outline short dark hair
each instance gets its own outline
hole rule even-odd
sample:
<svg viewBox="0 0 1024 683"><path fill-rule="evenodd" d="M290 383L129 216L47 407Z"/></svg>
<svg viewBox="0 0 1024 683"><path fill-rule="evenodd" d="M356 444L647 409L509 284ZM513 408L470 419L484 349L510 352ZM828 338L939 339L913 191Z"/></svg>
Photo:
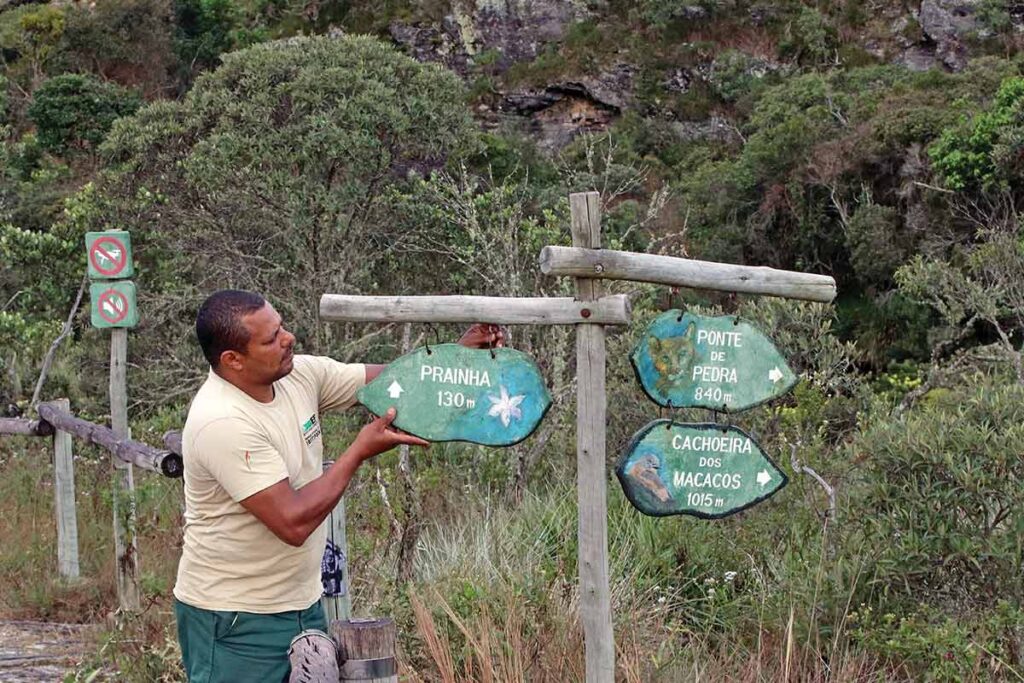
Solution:
<svg viewBox="0 0 1024 683"><path fill-rule="evenodd" d="M221 354L226 350L244 351L250 339L249 331L243 323L242 318L261 309L266 303L265 298L258 294L241 290L220 290L209 296L200 307L196 319L196 334L203 354L213 368L218 367Z"/></svg>

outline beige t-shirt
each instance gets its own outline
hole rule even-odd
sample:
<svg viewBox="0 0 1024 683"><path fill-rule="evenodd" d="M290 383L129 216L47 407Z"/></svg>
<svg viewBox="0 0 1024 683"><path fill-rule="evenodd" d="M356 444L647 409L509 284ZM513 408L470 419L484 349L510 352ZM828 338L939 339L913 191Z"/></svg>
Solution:
<svg viewBox="0 0 1024 683"><path fill-rule="evenodd" d="M265 525L241 506L238 502L286 478L296 490L322 474L321 412L354 405L356 391L365 383L365 367L361 364L343 364L326 357L295 356L292 373L274 383L275 397L270 403L260 403L211 371L192 402L183 432L184 487L186 508L183 550L174 591L175 597L186 604L209 610L267 613L306 609L321 597L322 587L319 569L327 538L326 520L300 547L293 547L276 537Z"/></svg>

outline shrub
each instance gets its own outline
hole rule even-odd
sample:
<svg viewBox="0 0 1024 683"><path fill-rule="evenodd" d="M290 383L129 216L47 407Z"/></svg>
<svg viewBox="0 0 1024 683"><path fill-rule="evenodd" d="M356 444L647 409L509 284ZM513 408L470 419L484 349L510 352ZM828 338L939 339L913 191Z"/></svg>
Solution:
<svg viewBox="0 0 1024 683"><path fill-rule="evenodd" d="M933 392L917 409L894 420L884 419L870 425L850 446L854 457L864 463L857 516L865 532L864 549L870 553L876 591L892 600L918 604L982 609L1001 599L1020 601L1024 594L1019 578L1022 570L1021 545L1024 528L1024 461L1019 454L1024 432L1024 386L995 377L972 374L948 390Z"/></svg>
<svg viewBox="0 0 1024 683"><path fill-rule="evenodd" d="M1024 116L1024 78L1014 77L1003 81L989 110L978 114L971 120L966 119L958 126L946 130L928 150L935 168L947 186L956 190L997 190L1020 186L1020 152L1024 147L1022 120Z"/></svg>
<svg viewBox="0 0 1024 683"><path fill-rule="evenodd" d="M91 76L75 74L65 74L46 80L35 93L27 114L36 127L39 142L43 148L56 154L65 154L72 150L95 149L104 138L116 119L134 113L141 104L137 95L115 84L102 82Z"/></svg>

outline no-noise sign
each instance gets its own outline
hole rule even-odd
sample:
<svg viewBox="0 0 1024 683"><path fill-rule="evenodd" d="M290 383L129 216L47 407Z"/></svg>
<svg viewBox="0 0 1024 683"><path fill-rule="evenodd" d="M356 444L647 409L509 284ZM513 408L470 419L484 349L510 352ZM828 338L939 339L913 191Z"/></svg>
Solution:
<svg viewBox="0 0 1024 683"><path fill-rule="evenodd" d="M86 232L86 241L89 279L122 279L131 277L134 273L132 259L130 236L127 231Z"/></svg>
<svg viewBox="0 0 1024 683"><path fill-rule="evenodd" d="M111 328L115 327L128 328L136 326L138 322L138 314L136 300L136 290L133 282L95 282L90 284L91 316L91 322L94 327L101 328Z"/></svg>

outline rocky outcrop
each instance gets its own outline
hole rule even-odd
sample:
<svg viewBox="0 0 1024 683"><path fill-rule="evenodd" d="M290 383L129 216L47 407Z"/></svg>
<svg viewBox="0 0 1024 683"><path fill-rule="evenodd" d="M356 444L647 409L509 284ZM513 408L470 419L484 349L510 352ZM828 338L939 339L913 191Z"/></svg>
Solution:
<svg viewBox="0 0 1024 683"><path fill-rule="evenodd" d="M533 61L547 45L561 41L569 24L590 15L583 5L569 0L476 0L452 2L451 11L438 26L394 22L388 27L392 38L417 60L438 62L464 75L471 58L487 51L491 67L500 72L519 62Z"/></svg>
<svg viewBox="0 0 1024 683"><path fill-rule="evenodd" d="M968 55L966 45L968 41L978 30L975 14L979 3L978 0L922 0L917 20L925 37L933 43L935 58L952 71L960 71L966 66Z"/></svg>
<svg viewBox="0 0 1024 683"><path fill-rule="evenodd" d="M553 151L565 146L581 133L605 130L622 111L617 107L597 100L585 85L573 82L550 86L542 91L507 93L503 99L500 108L503 113L517 115L526 119L528 129L537 140L540 147L549 151Z"/></svg>

